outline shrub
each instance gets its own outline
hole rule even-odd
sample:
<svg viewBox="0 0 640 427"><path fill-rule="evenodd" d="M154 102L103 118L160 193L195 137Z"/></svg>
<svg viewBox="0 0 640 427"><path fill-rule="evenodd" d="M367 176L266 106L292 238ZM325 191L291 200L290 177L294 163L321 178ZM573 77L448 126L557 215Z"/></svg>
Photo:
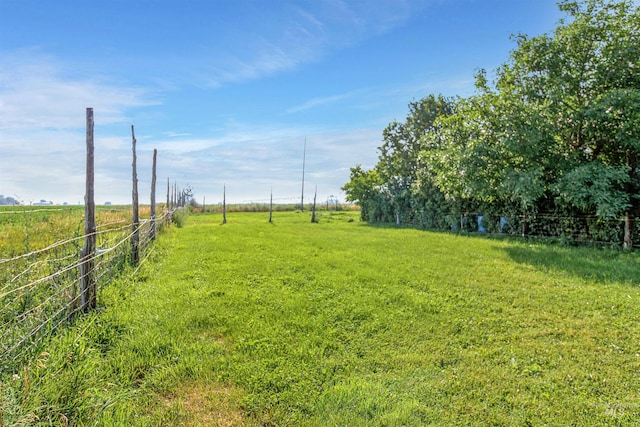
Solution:
<svg viewBox="0 0 640 427"><path fill-rule="evenodd" d="M172 218L172 222L179 228L183 227L185 225L187 218L188 215L185 209L178 209L173 213Z"/></svg>

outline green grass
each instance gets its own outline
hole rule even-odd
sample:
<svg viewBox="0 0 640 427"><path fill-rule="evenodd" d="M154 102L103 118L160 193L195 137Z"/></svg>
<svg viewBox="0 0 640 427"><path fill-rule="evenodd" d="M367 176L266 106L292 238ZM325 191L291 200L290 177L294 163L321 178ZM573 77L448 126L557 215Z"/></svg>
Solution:
<svg viewBox="0 0 640 427"><path fill-rule="evenodd" d="M107 287L101 296L104 310L80 320L44 348L45 354L18 372L2 374L2 412L6 424L38 419L43 424L62 425L182 425L416 426L433 425L632 425L640 419L640 260L637 253L551 246L369 225L347 221L358 213L322 214L319 225L309 223L309 213L278 213L270 225L264 213L230 213L224 226L221 215L192 215L184 228L170 228L157 243L157 250L136 275Z"/></svg>

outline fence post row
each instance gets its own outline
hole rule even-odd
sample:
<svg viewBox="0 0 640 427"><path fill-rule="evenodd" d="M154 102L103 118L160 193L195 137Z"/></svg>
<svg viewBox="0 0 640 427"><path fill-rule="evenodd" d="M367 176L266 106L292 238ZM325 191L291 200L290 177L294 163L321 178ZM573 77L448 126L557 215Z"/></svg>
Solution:
<svg viewBox="0 0 640 427"><path fill-rule="evenodd" d="M84 312L96 307L97 294L96 289L96 281L93 273L96 244L95 206L94 191L94 125L93 108L86 108L86 184L84 228L85 238L84 245L81 251L80 270L81 308ZM75 300L72 305L73 312L77 307L77 303Z"/></svg>
<svg viewBox="0 0 640 427"><path fill-rule="evenodd" d="M139 233L138 235L139 223L138 198L137 178L136 161L136 140L134 132L134 126L131 124L132 140L132 151L133 155L132 168L132 232L131 243L132 247L131 262L134 265L138 264L139 260Z"/></svg>

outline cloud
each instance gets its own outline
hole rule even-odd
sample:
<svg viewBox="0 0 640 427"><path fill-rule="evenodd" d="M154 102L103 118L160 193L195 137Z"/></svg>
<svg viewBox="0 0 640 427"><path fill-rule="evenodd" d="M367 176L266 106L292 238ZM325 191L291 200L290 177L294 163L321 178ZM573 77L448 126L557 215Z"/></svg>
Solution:
<svg viewBox="0 0 640 427"><path fill-rule="evenodd" d="M182 137L191 136L191 134L189 133L185 133L173 132L169 131L167 132L163 132L163 135L171 138L175 138Z"/></svg>
<svg viewBox="0 0 640 427"><path fill-rule="evenodd" d="M328 132L321 129L301 128L286 126L257 127L253 124L236 124L226 134L213 138L184 139L178 144L171 140L156 141L159 148L158 164L183 185L190 184L199 198L204 196L213 203L221 200L223 185L227 185L227 201L235 202L267 200L272 187L277 199L299 197L301 184L303 149L305 138L307 142L306 161L306 183L308 189L318 186L319 198L341 194L340 187L349 180L349 168L358 163L367 168L373 167L377 160L376 147L380 145L381 129L361 129L339 132Z"/></svg>
<svg viewBox="0 0 640 427"><path fill-rule="evenodd" d="M287 114L295 113L321 106L334 103L340 101L347 99L352 97L361 91L349 91L349 92L341 94L331 96L315 98L309 100L303 103L285 110Z"/></svg>
<svg viewBox="0 0 640 427"><path fill-rule="evenodd" d="M338 0L324 0L305 4L284 2L270 3L267 9L257 7L252 13L265 15L258 17L245 17L251 24L239 23L236 28L226 28L224 36L227 41L224 48L211 46L204 54L203 71L200 75L210 87L219 87L227 83L236 83L258 79L297 68L317 61L332 52L352 46L368 38L391 30L403 24L415 10L423 7L427 0L402 1L394 0L378 0L371 2L349 2Z"/></svg>
<svg viewBox="0 0 640 427"><path fill-rule="evenodd" d="M96 128L107 132L96 136L96 151L103 156L96 161L97 168L107 153L114 162L116 153L131 151L127 138L109 136L108 125L127 121L130 110L157 104L150 93L144 89L122 85L99 78L78 78L60 65L52 57L41 54L37 49L27 50L4 54L0 74L0 193L17 194L27 200L51 199L59 202L64 201L75 202L83 199L84 191L85 156L85 108L94 107Z"/></svg>
<svg viewBox="0 0 640 427"><path fill-rule="evenodd" d="M474 87L473 80L466 77L450 76L446 78L427 77L423 82L406 83L399 85L363 88L333 95L312 98L285 110L285 114L293 114L345 101L343 109L360 110L359 111L380 109L393 103L407 104L412 99L418 99L432 93L447 96L452 96L451 94L463 92L472 92Z"/></svg>
<svg viewBox="0 0 640 427"><path fill-rule="evenodd" d="M128 109L158 104L145 89L123 86L98 78L88 79L80 79L66 74L53 58L40 54L32 49L15 53L4 53L0 78L2 98L0 105L0 130L39 129L70 129L84 126L84 109L93 106L95 113L100 115L100 122L104 124L126 121Z"/></svg>

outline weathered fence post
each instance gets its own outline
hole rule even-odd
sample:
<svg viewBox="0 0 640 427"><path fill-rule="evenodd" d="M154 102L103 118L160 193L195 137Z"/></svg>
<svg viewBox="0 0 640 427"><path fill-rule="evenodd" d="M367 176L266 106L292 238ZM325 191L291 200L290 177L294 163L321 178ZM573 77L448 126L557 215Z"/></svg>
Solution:
<svg viewBox="0 0 640 427"><path fill-rule="evenodd" d="M132 248L131 257L131 263L134 265L138 264L139 260L139 235L138 231L139 227L139 218L138 195L137 179L136 160L136 141L133 124L131 125L132 139L132 152L133 156L132 167L132 229L131 244Z"/></svg>
<svg viewBox="0 0 640 427"><path fill-rule="evenodd" d="M167 177L167 184L166 203L166 209L169 210L170 210L170 184L169 177Z"/></svg>
<svg viewBox="0 0 640 427"><path fill-rule="evenodd" d="M85 238L84 245L81 251L80 273L81 289L81 308L84 312L96 307L97 299L96 283L94 273L94 262L96 243L95 209L94 188L94 120L92 108L86 108L86 184L84 228ZM77 307L77 302L73 302L74 312Z"/></svg>
<svg viewBox="0 0 640 427"><path fill-rule="evenodd" d="M178 203L177 202L177 184L174 180L173 197L173 206L174 208L177 207Z"/></svg>
<svg viewBox="0 0 640 427"><path fill-rule="evenodd" d="M301 212L304 211L304 179L305 173L306 153L306 136L305 138L303 156L302 177L301 199Z"/></svg>
<svg viewBox="0 0 640 427"><path fill-rule="evenodd" d="M157 153L157 149L154 149L153 156L152 169L151 192L151 201L150 222L151 220L150 229L150 240L155 240L156 232L156 171Z"/></svg>
<svg viewBox="0 0 640 427"><path fill-rule="evenodd" d="M312 215L311 222L313 223L317 222L316 215L316 205L317 189L317 185L316 185L313 202L312 211Z"/></svg>
<svg viewBox="0 0 640 427"><path fill-rule="evenodd" d="M170 198L170 181L168 176L167 179L167 193L166 198L167 196L166 203L166 211L167 209L166 216L165 220L166 222L167 227L168 226L170 222L171 213Z"/></svg>
<svg viewBox="0 0 640 427"><path fill-rule="evenodd" d="M273 193L271 189L270 201L269 214L269 223L272 223L273 204Z"/></svg>
<svg viewBox="0 0 640 427"><path fill-rule="evenodd" d="M207 197L203 196L202 209L202 213L206 213L206 208L205 210L206 203L205 205L206 198Z"/></svg>
<svg viewBox="0 0 640 427"><path fill-rule="evenodd" d="M226 224L227 220L226 219L226 185L224 185L223 190L223 224Z"/></svg>

